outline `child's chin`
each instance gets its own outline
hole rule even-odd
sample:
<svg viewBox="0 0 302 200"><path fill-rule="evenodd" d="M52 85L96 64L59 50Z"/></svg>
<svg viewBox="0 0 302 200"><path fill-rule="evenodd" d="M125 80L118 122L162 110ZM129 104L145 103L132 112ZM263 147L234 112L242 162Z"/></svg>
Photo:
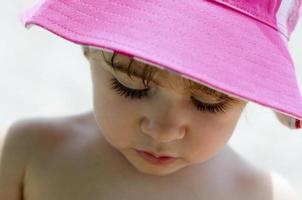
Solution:
<svg viewBox="0 0 302 200"><path fill-rule="evenodd" d="M164 176L171 175L177 172L186 166L174 166L158 167L150 165L139 165L139 166L132 164L135 169L141 173L149 175L158 176Z"/></svg>
<svg viewBox="0 0 302 200"><path fill-rule="evenodd" d="M162 170L164 169L160 170L148 169L140 167L138 168L139 167L135 167L139 172L147 175L160 176L166 176L171 174L175 172L176 171L178 170L170 171L172 170Z"/></svg>

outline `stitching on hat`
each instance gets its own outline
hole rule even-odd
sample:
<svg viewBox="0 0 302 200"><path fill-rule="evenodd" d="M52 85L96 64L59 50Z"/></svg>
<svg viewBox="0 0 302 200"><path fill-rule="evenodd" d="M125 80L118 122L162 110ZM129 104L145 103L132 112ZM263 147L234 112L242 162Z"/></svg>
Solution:
<svg viewBox="0 0 302 200"><path fill-rule="evenodd" d="M60 11L57 10L51 7L48 7L52 10L59 13L63 16L69 19L70 20L80 24L83 25L82 23L75 21L75 19L71 18ZM248 58L244 58L253 63L255 63L254 60ZM74 10L79 12L78 10L69 6L67 7L70 8ZM231 55L232 55L232 52L225 50L227 52ZM84 14L90 17L94 18L94 17L89 15L85 13ZM177 46L180 46L180 43L179 42L175 42L179 45ZM194 60L197 61L194 57L190 58ZM276 73L277 76L280 76L280 73ZM274 73L274 71L269 71L270 73ZM108 22L108 21L105 23L111 23L113 22ZM217 59L219 59L218 57L214 55ZM147 43L151 44L151 43L144 41ZM238 55L238 57L243 57L239 55ZM283 77L286 74L282 74ZM153 44L152 44L153 46L155 45Z"/></svg>
<svg viewBox="0 0 302 200"><path fill-rule="evenodd" d="M71 9L75 10L75 11L85 15L94 19L97 21L99 21L99 19L93 16L78 10L69 5L67 5L63 3L67 8L71 8ZM116 15L121 17L125 19L127 17L123 16L113 13L97 9L99 10L97 11L102 11L108 14L112 15ZM61 13L61 14L66 16L68 18L73 21L75 21L74 19L67 16L63 13L55 9L53 10L60 13ZM130 20L138 20L135 18L127 18ZM196 28L194 29L198 31L199 32L203 30L196 29ZM112 22L108 22L108 21L105 23L110 23L115 24ZM141 22L145 22L146 21L140 20ZM130 26L129 27L134 29L136 29ZM184 31L182 34L183 35L185 35ZM193 28L195 27L190 26ZM219 20L218 17L217 20ZM83 24L81 23L80 23L81 25ZM171 28L168 29L171 30ZM233 43L232 46L234 46ZM262 46L265 47L265 46L266 45ZM279 55L278 56L279 58Z"/></svg>
<svg viewBox="0 0 302 200"><path fill-rule="evenodd" d="M111 15L115 15L120 17L123 18L127 18L130 20L134 20L132 19L142 22L147 22L144 20L139 19L141 18L133 18L117 14L118 13L112 13L92 6L86 3L85 3L81 0L74 0L81 4L86 6L95 11L102 12L104 12ZM147 10L143 9L139 9L132 7L126 5L126 4L110 2L114 5L118 5L117 6L129 8L131 10L139 10L139 11L144 13L145 14L151 14L156 17L157 15ZM63 4L69 8L71 8L78 12L84 13L84 14L93 18L95 18L95 16L93 16L87 13L85 13L74 8L70 5L68 5L60 0L56 0ZM197 20L194 18L190 15L182 15L185 17L189 19L190 20ZM193 26L190 26L190 28L200 31L197 27ZM242 30L245 30L245 27L238 26L236 23L236 26ZM176 19L168 16L166 17L169 18L173 20L174 21L176 21ZM214 15L211 16L214 17L218 20L221 20ZM166 7L160 6L161 8L165 8ZM96 19L100 20L97 18L96 18ZM210 25L212 24L207 24Z"/></svg>
<svg viewBox="0 0 302 200"><path fill-rule="evenodd" d="M63 13L51 7L49 8L57 12L58 12L62 15L69 19L70 20L78 23L82 25L84 24L81 23L74 20L76 19L71 18L68 16L67 16ZM94 17L88 14L81 12L83 14L89 17L91 17L97 20L98 22L99 20L98 18L94 18ZM72 8L74 10L79 12L78 10L71 7L68 8ZM110 23L115 24L115 23L107 21L107 22L104 23ZM107 12L109 14L113 14L108 12ZM136 28L130 27L134 29ZM180 44L179 42L176 43ZM231 53L230 51L227 52Z"/></svg>
<svg viewBox="0 0 302 200"><path fill-rule="evenodd" d="M269 18L265 16L267 15L263 15L260 13L258 13L254 10L256 9L250 9L241 5L238 3L234 1L233 3L232 1L231 4L233 4L237 7L253 15L265 18L266 21L265 22L270 24L272 26L278 29L278 30L280 29L273 24L271 24L270 20L267 19ZM285 29L286 27L284 24L280 23L276 20L276 23L279 25L283 26ZM229 3L230 1L228 0L218 0L220 1L224 1L222 2ZM284 16L283 12L282 15ZM259 20L263 21L260 19L259 19ZM287 35L286 36L287 38Z"/></svg>
<svg viewBox="0 0 302 200"><path fill-rule="evenodd" d="M255 13L257 12L253 9L250 9L241 5L234 1L230 3L230 1L228 0L215 0L218 2L222 3L227 6L229 6L229 3L240 9L241 9L246 12L255 17L259 20L276 29L288 39L289 39L289 35L287 33L287 29L286 25L285 25L281 23L276 20L276 25L272 23L266 15L262 15L261 13ZM265 21L262 19L257 16L262 17L266 20ZM278 25L282 26L282 29L279 28Z"/></svg>
<svg viewBox="0 0 302 200"><path fill-rule="evenodd" d="M124 19L127 18L130 20L136 20L142 22L147 22L145 21L140 19L134 18L132 18L124 16L114 13L113 13L103 10L92 7L90 6L92 5L87 5L91 8L99 12L104 12L111 15L115 15L120 17ZM96 20L96 21L100 21L100 19L87 13L82 12L84 11L79 11L78 9L74 8L70 5L65 4L65 3L60 0L56 0L63 4L68 8L70 8L80 13L90 17ZM199 30L198 27L190 26L190 28L196 30L198 32L202 31L203 30ZM183 37L184 36L187 35L189 37L191 36L185 33L187 32L182 32ZM242 30L246 30L245 29L244 27L239 27L237 24L236 26ZM165 27L169 30L175 31L170 27ZM75 0L77 1L81 4L82 1L80 0ZM120 4L120 6L123 6L123 4ZM189 18L191 17L190 16L186 16ZM266 45L263 45L263 49L265 46ZM196 20L192 18L191 18L192 20ZM217 18L215 18L218 20L221 20ZM73 20L74 22L74 19L70 19ZM55 11L59 12L56 10L55 10ZM172 17L171 19L173 19L175 21ZM234 46L234 44L231 45ZM130 8L132 7L127 7ZM152 23L151 20L150 22ZM207 24L210 25L212 24ZM62 15L64 15L63 13Z"/></svg>
<svg viewBox="0 0 302 200"><path fill-rule="evenodd" d="M122 18L127 18L130 20L134 19L130 17L128 17L114 13L108 12L102 9L97 8L90 5L86 3L81 0L74 0L81 4L86 6L95 11L102 12L104 12L108 14L119 16ZM156 14L145 9L140 9L128 6L128 5L120 3L110 2L111 3L116 6L123 7L125 7L131 10L137 10L143 13L144 14L150 14L153 16L157 17L157 15ZM93 16L87 13L85 13L74 8L70 5L65 4L65 3L60 0L56 0L59 1L66 6L84 14L93 18L95 18L95 16ZM196 19L189 15L183 15L183 17L185 17L189 19L190 20L196 20ZM142 20L139 18L135 18L135 19L136 20L142 22L146 22L146 20ZM190 28L199 31L196 26L190 26ZM176 21L176 19L169 16L166 17L173 20L171 21ZM164 9L167 7L159 6L160 7ZM241 27L239 28L244 29L244 27ZM168 26L169 30L171 30L170 26L169 28ZM100 19L96 18L97 19L99 20ZM160 18L157 19L160 20ZM146 2L148 3L147 0ZM213 17L215 17L214 15ZM210 25L209 23L208 25ZM178 23L179 25L179 22Z"/></svg>
<svg viewBox="0 0 302 200"><path fill-rule="evenodd" d="M118 13L113 13L103 10L97 9L97 11L101 12L105 12L106 14L115 15L120 17L124 19L132 20L136 20L142 22L142 23L147 22L147 21L135 18L132 18L117 14ZM70 8L79 13L92 18L96 20L96 21L100 21L100 19L96 17L72 7L73 6L68 5L63 2L60 1L60 0L56 0L59 1L63 4L68 8ZM82 25L84 25L81 23L74 20L76 19L71 18L60 11L50 6L49 7L50 9L54 11L58 12L62 15L68 18L69 20L74 21ZM109 22L107 21L103 23L107 23L119 25L117 23ZM173 29L170 27L166 27L167 29L172 31ZM128 26L131 28L137 30L134 27ZM82 1L78 0L76 1L80 2ZM152 23L150 20L149 23ZM192 28L194 28L193 26Z"/></svg>
<svg viewBox="0 0 302 200"><path fill-rule="evenodd" d="M108 12L104 10L94 7L91 6L91 5L84 3L80 0L74 0L77 1L81 4L86 6L95 11L102 12L104 12L111 15L115 15L120 17L123 18L128 18L130 20L134 19L134 18L128 17L114 13ZM94 16L84 12L76 9L71 6L60 0L56 0L58 1L66 6L66 7L74 9L76 11L85 15L93 18L97 20L98 21L100 21L100 19ZM121 7L123 7L124 6L135 10L136 8L132 8L128 6L126 6L126 4L111 3ZM145 13L152 14L154 16L156 16L157 15L153 13L143 9L137 9L138 10ZM135 18L136 22L137 21L143 22L143 23L148 21L144 20L143 20L139 18ZM176 19L170 17L168 17L174 21L176 21ZM198 29L194 28L196 27L191 26L191 28L198 30ZM166 27L170 30L173 30L169 27Z"/></svg>
<svg viewBox="0 0 302 200"><path fill-rule="evenodd" d="M130 10L136 10L136 9L142 12L149 13L150 13L154 16L156 16L155 14L148 11L144 9L139 9L131 7L125 4L118 3L114 3L112 4L128 8ZM195 18L190 15L182 15L185 17L189 19L190 20L196 20L196 18ZM202 31L203 30L199 30L198 27L192 26L190 26L190 28L198 31ZM238 24L236 24L237 27L242 30L245 30L245 27L238 26ZM215 15L211 15L211 17L215 18L217 20L221 20L219 19ZM175 20L175 19L170 17L167 17L173 20L174 22ZM273 28L277 31L279 30L277 28ZM161 8L165 8L166 7L160 6ZM97 9L97 10L102 12L102 10ZM211 24L207 23L209 25L213 27ZM118 15L119 16L123 17L124 19L124 16ZM76 0L80 2L82 1L80 0ZM171 30L170 27L169 30ZM114 13L109 13L112 14ZM264 44L263 47L265 46ZM130 17L129 19L131 19ZM137 20L136 18L135 20Z"/></svg>
<svg viewBox="0 0 302 200"><path fill-rule="evenodd" d="M271 25L275 27L274 24L271 24L270 20L267 19L270 17L268 17L264 14L256 12L256 9L252 8L253 7L249 8L244 6L235 1L230 2L230 0L215 0L219 2L220 1L225 2L228 6L229 4L233 5L238 8L244 11L245 11L250 14L253 15L253 16L258 18L259 17L264 18L266 21L265 22L270 24ZM263 21L260 19L259 19L259 20Z"/></svg>
<svg viewBox="0 0 302 200"><path fill-rule="evenodd" d="M271 26L277 30L279 30L284 36L288 38L288 36L285 31L285 30L281 30L269 21L267 16L256 12L255 9L252 9L242 6L239 4L235 2L231 2L237 7L242 10L247 12L256 17L261 17L265 18L265 23L267 23ZM150 13L154 15L155 16L153 13L144 9L142 9L130 7L125 4L118 3L114 2L109 2L111 3L120 6L127 7L133 9L138 10L145 13ZM89 4L86 3L81 0L75 0L77 1L83 5L84 5L93 9L97 11L104 11L99 9L100 8L93 7ZM194 20L190 15L183 15L186 17ZM277 22L277 23L281 25L284 29L286 29L286 26L282 24ZM229 0L219 0L227 3L229 3ZM157 6L161 8L165 8L165 7L158 4ZM145 1L145 3L150 3L147 1ZM263 20L259 19L259 20L263 22ZM175 21L172 17L171 19L172 19ZM63 1L62 3L64 3Z"/></svg>

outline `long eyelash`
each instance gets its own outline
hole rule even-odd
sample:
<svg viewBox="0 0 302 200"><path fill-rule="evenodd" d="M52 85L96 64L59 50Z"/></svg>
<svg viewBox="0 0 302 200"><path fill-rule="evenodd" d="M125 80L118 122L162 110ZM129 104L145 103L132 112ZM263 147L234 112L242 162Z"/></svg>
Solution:
<svg viewBox="0 0 302 200"><path fill-rule="evenodd" d="M133 99L140 99L144 97L148 96L149 88L144 89L140 90L134 89L129 88L120 83L116 78L112 78L111 81L111 88L115 90L122 96ZM191 97L191 100L194 106L200 111L214 113L225 112L226 107L226 103L213 105L204 103L202 103L194 98L195 97Z"/></svg>
<svg viewBox="0 0 302 200"><path fill-rule="evenodd" d="M120 83L116 78L112 78L111 81L111 85L112 89L116 90L121 96L124 96L128 98L135 99L140 99L148 95L149 88L144 89L140 90L134 89L129 88Z"/></svg>
<svg viewBox="0 0 302 200"><path fill-rule="evenodd" d="M204 103L202 103L194 98L195 97L191 97L191 98L193 105L195 105L198 110L202 111L206 111L211 113L215 113L224 112L226 111L227 104L225 103L221 103L213 105Z"/></svg>

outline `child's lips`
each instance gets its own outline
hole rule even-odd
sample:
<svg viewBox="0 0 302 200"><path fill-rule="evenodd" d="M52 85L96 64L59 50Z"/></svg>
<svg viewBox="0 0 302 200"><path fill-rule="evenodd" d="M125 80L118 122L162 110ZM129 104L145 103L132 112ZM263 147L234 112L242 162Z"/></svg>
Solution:
<svg viewBox="0 0 302 200"><path fill-rule="evenodd" d="M161 154L157 154L157 155L152 152L137 150L136 150L139 155L146 160L152 163L153 164L168 164L176 160L178 159L175 157L173 157Z"/></svg>

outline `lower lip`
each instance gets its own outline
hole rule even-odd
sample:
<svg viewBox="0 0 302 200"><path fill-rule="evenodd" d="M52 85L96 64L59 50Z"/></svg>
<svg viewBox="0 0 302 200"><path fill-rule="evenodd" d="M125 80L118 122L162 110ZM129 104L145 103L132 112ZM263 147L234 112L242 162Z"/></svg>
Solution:
<svg viewBox="0 0 302 200"><path fill-rule="evenodd" d="M146 152L142 151L136 150L141 157L147 161L148 161L153 164L158 165L162 165L169 164L175 161L176 159L177 161L177 158L171 157L161 157L157 158L150 154Z"/></svg>

